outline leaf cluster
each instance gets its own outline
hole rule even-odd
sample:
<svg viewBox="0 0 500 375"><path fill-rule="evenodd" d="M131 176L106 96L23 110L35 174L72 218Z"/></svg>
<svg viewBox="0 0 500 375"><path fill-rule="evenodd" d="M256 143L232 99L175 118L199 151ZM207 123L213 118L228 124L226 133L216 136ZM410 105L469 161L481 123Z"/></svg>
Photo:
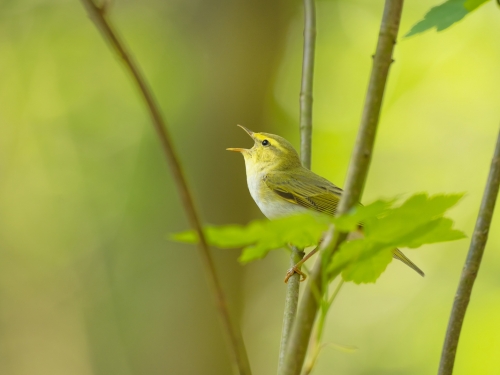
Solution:
<svg viewBox="0 0 500 375"><path fill-rule="evenodd" d="M461 199L462 194L444 194L429 196L423 192L412 196L400 205L396 205L396 200L378 200L366 206L359 206L344 216L336 218L313 212L290 216L274 220L257 220L245 225L206 226L204 230L209 244L222 249L244 248L239 260L244 263L263 258L269 251L292 245L301 248L317 245L330 225L335 225L336 229L345 232L362 233L362 238L347 241L343 243L327 266L329 275L333 277L341 273L345 280L357 283L375 282L391 261L394 249L405 247L416 248L426 244L456 240L465 237L464 233L453 228L453 220L444 217L445 212L456 204ZM196 243L198 239L195 231L187 231L171 235L172 240L187 243Z"/></svg>
<svg viewBox="0 0 500 375"><path fill-rule="evenodd" d="M395 207L388 202L381 212L376 207L382 208L380 200L371 205L357 209L351 216L349 220L363 219L364 237L343 243L328 266L328 272L331 278L342 272L343 279L357 283L374 282L385 269L392 259L394 250L403 247L416 248L426 244L456 240L464 238L465 234L461 231L453 229L453 220L444 217L445 212L456 204L463 195L457 194L428 196L424 194L415 194L399 206Z"/></svg>

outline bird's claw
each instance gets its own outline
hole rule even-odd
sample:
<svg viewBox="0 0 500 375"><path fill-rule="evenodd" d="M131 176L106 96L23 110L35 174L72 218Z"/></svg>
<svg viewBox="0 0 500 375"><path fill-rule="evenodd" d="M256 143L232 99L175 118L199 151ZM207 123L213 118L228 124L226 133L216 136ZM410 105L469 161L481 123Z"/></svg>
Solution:
<svg viewBox="0 0 500 375"><path fill-rule="evenodd" d="M303 282L307 277L307 275L300 270L297 266L293 266L293 267L287 270L286 276L284 280L285 283L288 283L288 281L292 275L293 276L296 273L300 275L300 282Z"/></svg>

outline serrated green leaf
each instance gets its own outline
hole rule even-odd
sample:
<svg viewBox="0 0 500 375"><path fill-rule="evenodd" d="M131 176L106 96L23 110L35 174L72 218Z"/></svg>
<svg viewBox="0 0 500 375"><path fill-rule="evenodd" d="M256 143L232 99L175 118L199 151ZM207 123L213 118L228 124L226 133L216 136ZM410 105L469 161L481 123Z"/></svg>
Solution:
<svg viewBox="0 0 500 375"><path fill-rule="evenodd" d="M449 219L443 217L444 213L461 199L462 194L438 195L431 196L421 193L410 197L399 206L393 207L395 200L380 200L365 206L360 206L340 218L333 218L322 214L308 213L291 216L275 220L256 220L246 226L234 225L204 228L208 243L219 248L244 248L239 260L244 263L264 257L269 251L284 247L290 244L303 248L317 244L329 226L334 223L337 229L345 231L358 230L359 222L363 223L365 238L344 243L335 256L328 268L329 272L342 272L344 279L358 283L374 282L385 269L392 256L392 250L396 248L409 247L413 248L425 244L459 239L464 237L463 233L452 228L453 222ZM192 230L171 236L174 240L191 243L197 242L197 236Z"/></svg>
<svg viewBox="0 0 500 375"><path fill-rule="evenodd" d="M244 248L238 260L240 263L245 264L252 261L264 258L271 250L274 250L264 243L258 243L257 245L249 246ZM275 248L279 248L282 246L278 246Z"/></svg>
<svg viewBox="0 0 500 375"><path fill-rule="evenodd" d="M208 243L213 246L225 249L245 247L240 258L240 262L246 262L264 257L269 251L283 247L292 244L301 248L317 244L322 235L334 219L325 215L312 212L303 214L290 216L270 221L266 219L253 221L246 226L234 225L218 226L220 227L208 226L203 229ZM198 237L194 231L186 231L169 236L171 239L179 242L190 243L198 243Z"/></svg>
<svg viewBox="0 0 500 375"><path fill-rule="evenodd" d="M346 281L351 281L357 284L366 283L375 283L376 281L385 270L392 260L392 250L388 248L382 248L374 254L372 256L360 259L357 264L350 265L342 271L342 278Z"/></svg>
<svg viewBox="0 0 500 375"><path fill-rule="evenodd" d="M416 248L426 244L450 241L466 238L466 235L461 231L452 228L453 224L452 220L448 218L438 218L419 228L418 231L408 238L401 242L400 247Z"/></svg>
<svg viewBox="0 0 500 375"><path fill-rule="evenodd" d="M300 248L316 245L319 241L322 235L331 223L333 219L325 215L307 214L300 214L265 222L264 230L261 232L261 236L256 243L243 249L242 254L238 260L243 263L262 258L270 251L287 246L288 244L292 244Z"/></svg>
<svg viewBox="0 0 500 375"><path fill-rule="evenodd" d="M335 224L336 228L342 231L347 232L351 232L356 230L360 224L364 223L368 219L382 215L390 208L395 201L395 199L391 200L378 200L368 205L364 206L360 205L358 206L347 214L335 219Z"/></svg>
<svg viewBox="0 0 500 375"><path fill-rule="evenodd" d="M449 27L462 19L472 11L476 9L488 0L449 0L441 4L430 9L425 15L423 19L413 26L409 32L404 36L407 37L412 36L436 27L436 31L441 31Z"/></svg>
<svg viewBox="0 0 500 375"><path fill-rule="evenodd" d="M386 215L381 217L367 219L365 226L365 236L375 242L388 243L409 235L414 232L419 227L441 216L450 208L456 204L463 196L463 194L437 195L429 197L427 194L421 193L412 196L398 207L386 211Z"/></svg>
<svg viewBox="0 0 500 375"><path fill-rule="evenodd" d="M262 233L265 231L265 227L261 221L254 221L246 226L236 225L229 225L216 227L214 226L208 226L203 229L207 240L210 245L220 248L235 248L244 246L257 240L262 237ZM191 230L171 235L170 238L175 241L187 243L198 243L198 237L195 231Z"/></svg>
<svg viewBox="0 0 500 375"><path fill-rule="evenodd" d="M406 211L419 212L420 214L424 214L431 217L444 214L445 211L457 204L459 200L463 197L464 193L452 194L437 194L429 197L427 193L418 193L407 199L400 207L402 210Z"/></svg>
<svg viewBox="0 0 500 375"><path fill-rule="evenodd" d="M365 239L346 242L342 245L334 256L331 264L329 268L329 274L334 275L342 270L342 276L345 281L352 281L358 284L363 283L371 283L376 281L386 268L392 259L392 246L387 247L385 244L375 243Z"/></svg>
<svg viewBox="0 0 500 375"><path fill-rule="evenodd" d="M187 231L171 234L168 236L170 240L178 242L193 244L198 242L198 237L197 235L194 231L190 230L188 231Z"/></svg>
<svg viewBox="0 0 500 375"><path fill-rule="evenodd" d="M269 222L269 228L267 233L270 237L274 237L276 232L280 234L281 240L284 244L291 243L298 247L304 247L316 244L321 236L334 219L325 215L307 214L301 214L275 220Z"/></svg>
<svg viewBox="0 0 500 375"><path fill-rule="evenodd" d="M464 7L470 12L474 10L485 3L489 1L490 0L466 0L464 4Z"/></svg>
<svg viewBox="0 0 500 375"><path fill-rule="evenodd" d="M424 244L454 240L466 237L462 232L452 228L453 222L449 219L442 217L446 211L454 205L462 198L463 194L439 195L430 196L422 193L410 197L398 207L391 208L385 207L378 216L374 210L371 217L365 215L365 238L344 243L333 258L328 270L330 275L341 272L345 280L359 283L374 282L385 269L391 258L393 249L404 247L418 247Z"/></svg>

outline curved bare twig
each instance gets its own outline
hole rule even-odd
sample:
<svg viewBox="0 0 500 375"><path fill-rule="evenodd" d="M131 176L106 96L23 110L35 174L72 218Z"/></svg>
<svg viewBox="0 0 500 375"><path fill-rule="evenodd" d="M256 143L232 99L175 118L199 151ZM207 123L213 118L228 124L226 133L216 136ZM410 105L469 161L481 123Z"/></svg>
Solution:
<svg viewBox="0 0 500 375"><path fill-rule="evenodd" d="M471 242L467 258L462 272L450 317L443 347L439 369L439 375L452 375L459 338L475 280L477 276L486 244L500 185L500 133L499 133L483 197Z"/></svg>
<svg viewBox="0 0 500 375"><path fill-rule="evenodd" d="M222 287L216 273L215 267L201 224L188 184L175 151L167 129L167 124L164 119L151 89L133 56L120 39L107 17L104 8L95 4L93 0L81 0L92 20L111 47L123 61L124 65L132 76L144 100L151 117L152 122L157 134L169 165L186 213L190 223L197 233L199 238L199 252L210 283L211 287L222 322L230 342L234 361L241 375L251 375L251 370L240 330L233 323L228 308Z"/></svg>

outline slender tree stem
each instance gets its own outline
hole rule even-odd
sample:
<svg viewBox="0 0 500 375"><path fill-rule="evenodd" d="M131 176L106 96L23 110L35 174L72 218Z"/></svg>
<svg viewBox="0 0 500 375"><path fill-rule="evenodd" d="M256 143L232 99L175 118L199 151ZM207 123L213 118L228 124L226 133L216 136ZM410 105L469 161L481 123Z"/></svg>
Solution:
<svg viewBox="0 0 500 375"><path fill-rule="evenodd" d="M315 54L316 32L316 23L315 0L304 0L304 36L303 53L302 76L300 98L300 117L301 153L301 160L304 167L311 169L312 125L313 103L313 86L314 66Z"/></svg>
<svg viewBox="0 0 500 375"><path fill-rule="evenodd" d="M294 274L289 279L287 283L283 321L282 332L280 346L278 368L278 374L280 374L283 364L287 342L288 342L294 319L297 311L300 283L300 274ZM290 267L292 267L300 261L305 253L294 247L293 246L290 258Z"/></svg>
<svg viewBox="0 0 500 375"><path fill-rule="evenodd" d="M309 351L309 361L307 361L302 373L302 375L309 375L312 371L319 357L320 352L324 346L321 342L324 331L324 327L326 322L326 318L329 310L334 301L338 295L345 281L341 278L331 297L327 300L323 300L322 304L318 323L316 325L316 334L312 346Z"/></svg>
<svg viewBox="0 0 500 375"><path fill-rule="evenodd" d="M81 0L92 20L110 46L121 59L126 68L132 76L144 100L169 165L186 213L190 223L197 233L200 240L199 249L200 256L208 278L225 331L229 339L235 366L241 375L251 375L250 367L241 333L237 327L232 321L221 285L216 273L215 265L210 252L193 199L167 129L167 124L162 115L154 95L141 70L130 52L120 38L107 17L104 9L95 4L93 0Z"/></svg>
<svg viewBox="0 0 500 375"><path fill-rule="evenodd" d="M356 143L349 168L345 190L339 205L338 215L345 213L359 201L361 197L371 159L383 96L390 66L392 62L392 54L397 37L403 4L403 0L386 0L375 54L361 122ZM328 263L341 242L345 240L346 234L335 231L333 227L329 229L321 248L321 255L315 264L304 293L286 350L284 368L282 375L299 375L304 361L313 325L317 314L320 301L325 289L327 278L336 275L325 275L324 268Z"/></svg>
<svg viewBox="0 0 500 375"><path fill-rule="evenodd" d="M332 254L337 244L341 243L341 233L337 231L332 227L327 233L323 242L320 248L320 259L317 260L309 277L309 281L306 287L293 325L292 330L286 350L282 375L296 375L300 374L308 348L309 340L322 296L325 290L325 283L324 279L326 276L322 271L324 262L327 254Z"/></svg>
<svg viewBox="0 0 500 375"><path fill-rule="evenodd" d="M499 190L500 182L500 133L499 133L487 181L473 235L471 241L468 254L461 276L450 317L443 347L439 369L439 375L452 375L459 338L475 280L477 276L486 244Z"/></svg>
<svg viewBox="0 0 500 375"><path fill-rule="evenodd" d="M300 98L300 139L301 161L304 167L311 169L312 138L313 86L316 30L315 0L304 0L304 32L303 55L302 76ZM278 374L282 374L286 348L289 337L297 311L300 285L300 274L294 274L289 278L287 286L281 339L280 346L278 368ZM298 263L304 256L304 252L292 246L292 251L290 259L291 267Z"/></svg>

